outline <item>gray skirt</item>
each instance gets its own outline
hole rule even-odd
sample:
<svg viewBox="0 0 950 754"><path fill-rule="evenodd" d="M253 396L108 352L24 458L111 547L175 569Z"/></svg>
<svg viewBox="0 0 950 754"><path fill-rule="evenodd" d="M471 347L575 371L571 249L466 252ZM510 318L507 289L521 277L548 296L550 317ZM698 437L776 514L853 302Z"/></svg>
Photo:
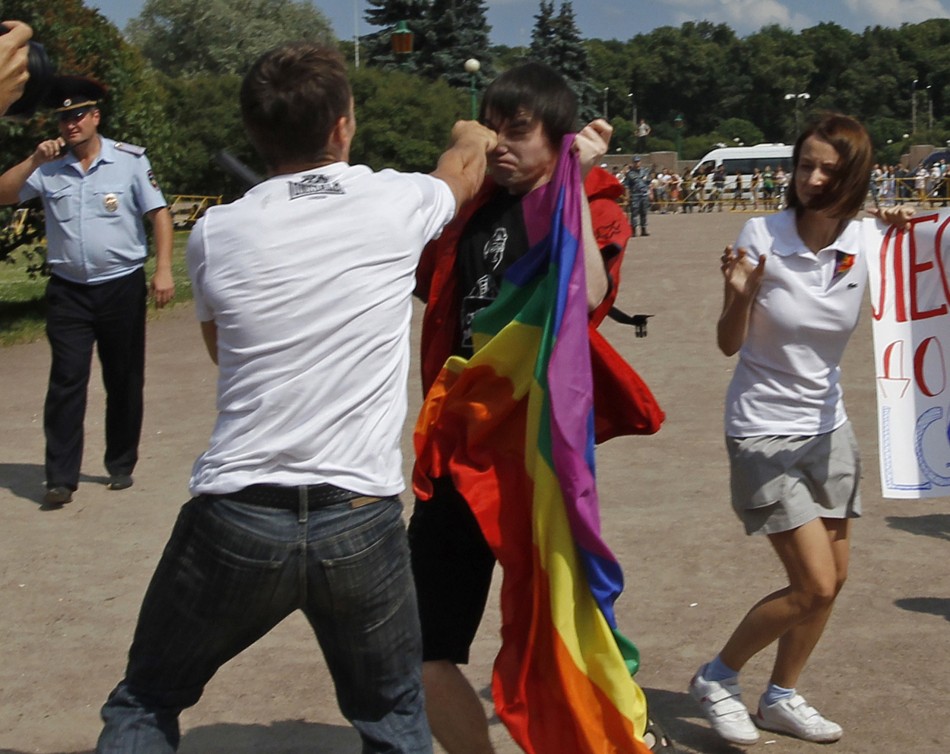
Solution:
<svg viewBox="0 0 950 754"><path fill-rule="evenodd" d="M848 518L861 516L859 485L861 466L857 444L850 421L830 432L811 436L768 435L748 437L725 437L730 462L732 503L734 510L744 525L747 534L772 534L797 528L817 518Z"/></svg>

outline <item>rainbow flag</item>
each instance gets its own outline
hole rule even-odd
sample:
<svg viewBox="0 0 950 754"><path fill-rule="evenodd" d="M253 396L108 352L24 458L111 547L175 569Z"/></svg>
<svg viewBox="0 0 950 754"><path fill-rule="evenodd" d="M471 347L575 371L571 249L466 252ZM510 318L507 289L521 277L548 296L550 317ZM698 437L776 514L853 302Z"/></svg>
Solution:
<svg viewBox="0 0 950 754"><path fill-rule="evenodd" d="M646 727L646 701L632 674L638 663L636 648L618 632L612 605L624 586L620 566L601 538L594 461L594 416L587 301L581 238L582 184L572 136L566 137L553 181L527 195L523 202L530 251L508 269L497 300L473 320L475 351L472 359L450 358L427 395L414 434L417 458L413 484L422 499L429 497L432 478L450 475L471 507L502 568L502 645L493 670L493 693L497 712L516 742L529 754L649 752L639 736Z"/></svg>

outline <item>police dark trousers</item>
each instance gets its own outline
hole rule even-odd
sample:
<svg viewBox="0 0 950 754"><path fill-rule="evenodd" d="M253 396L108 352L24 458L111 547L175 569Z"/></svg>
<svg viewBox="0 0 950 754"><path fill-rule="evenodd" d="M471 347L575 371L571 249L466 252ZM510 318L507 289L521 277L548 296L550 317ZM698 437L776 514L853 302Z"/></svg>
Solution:
<svg viewBox="0 0 950 754"><path fill-rule="evenodd" d="M52 275L47 288L47 336L53 353L44 416L46 441L45 478L49 487L64 486L74 490L78 487L83 450L83 429L93 345L97 347L106 395L105 435L106 441L104 464L110 475L131 474L137 461L143 414L146 297L147 293L144 270L140 268L118 279L95 285L76 284Z"/></svg>

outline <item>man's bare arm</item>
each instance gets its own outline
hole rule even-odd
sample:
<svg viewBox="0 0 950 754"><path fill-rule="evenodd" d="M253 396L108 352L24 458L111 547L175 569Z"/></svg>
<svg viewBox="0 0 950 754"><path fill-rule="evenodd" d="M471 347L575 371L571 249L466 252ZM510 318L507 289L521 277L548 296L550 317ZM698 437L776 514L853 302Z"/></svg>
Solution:
<svg viewBox="0 0 950 754"><path fill-rule="evenodd" d="M175 286L172 272L173 224L170 211L167 207L161 207L148 213L154 228L156 263L155 272L150 283L150 292L158 308L162 308L171 301L175 293Z"/></svg>
<svg viewBox="0 0 950 754"><path fill-rule="evenodd" d="M582 204L582 235L589 311L593 311L605 298L609 290L609 283L599 245L594 232L588 204L585 200ZM605 121L598 119L585 126L577 135L574 145L579 159L583 180L598 161L606 154L613 128Z"/></svg>
<svg viewBox="0 0 950 754"><path fill-rule="evenodd" d="M58 158L64 145L62 138L58 138L41 142L32 155L0 175L0 205L18 204L19 200L19 193L30 176L35 170L44 164Z"/></svg>
<svg viewBox="0 0 950 754"><path fill-rule="evenodd" d="M482 184L486 173L488 153L496 147L497 139L494 132L474 121L458 121L452 129L452 143L448 150L442 154L433 175L448 184L456 200L456 214L462 205L475 196Z"/></svg>

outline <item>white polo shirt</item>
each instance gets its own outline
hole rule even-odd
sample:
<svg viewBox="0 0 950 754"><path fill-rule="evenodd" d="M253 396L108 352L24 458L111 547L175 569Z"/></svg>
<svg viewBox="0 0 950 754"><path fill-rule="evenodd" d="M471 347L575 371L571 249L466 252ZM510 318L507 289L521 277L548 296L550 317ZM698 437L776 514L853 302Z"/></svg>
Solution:
<svg viewBox="0 0 950 754"><path fill-rule="evenodd" d="M756 264L762 254L767 257L764 276L752 307L749 327L725 401L725 433L736 438L760 435L813 435L831 431L847 421L840 382L840 359L858 320L867 281L867 259L865 250L882 241L881 226L873 219L849 221L837 239L816 254L808 249L797 234L793 209L747 221L734 247L746 249L751 261Z"/></svg>
<svg viewBox="0 0 950 754"><path fill-rule="evenodd" d="M455 200L447 184L432 177L337 163L313 171L271 178L232 204L210 209L197 224L188 242L187 258L199 319L217 326L219 371L217 406L219 412L208 450L195 462L190 486L193 494L232 492L252 484L304 485L326 482L367 495L388 496L404 490L400 438L406 413L411 303L415 271L422 249L454 215Z"/></svg>

